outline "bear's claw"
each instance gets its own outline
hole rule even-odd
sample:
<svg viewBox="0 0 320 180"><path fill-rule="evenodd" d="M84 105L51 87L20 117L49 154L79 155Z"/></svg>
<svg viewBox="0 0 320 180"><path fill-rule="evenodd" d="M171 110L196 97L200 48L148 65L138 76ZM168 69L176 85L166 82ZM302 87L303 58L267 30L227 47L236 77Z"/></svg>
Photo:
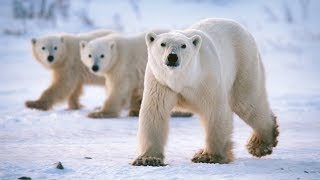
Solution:
<svg viewBox="0 0 320 180"><path fill-rule="evenodd" d="M248 145L247 143L247 148L250 154L252 154L252 155L260 158L260 157L272 154L273 145L272 144L268 144L260 140L257 136L253 135L252 134L251 140L250 138Z"/></svg>
<svg viewBox="0 0 320 180"><path fill-rule="evenodd" d="M132 163L133 166L166 166L166 164L164 164L163 159L163 158L156 157L152 157L148 156L150 157L139 157L133 162Z"/></svg>
<svg viewBox="0 0 320 180"><path fill-rule="evenodd" d="M214 154L209 154L203 151L205 150L201 149L200 151L193 156L192 161L192 162L197 163L216 163L223 164L228 163L232 160L228 160L227 158L220 155Z"/></svg>

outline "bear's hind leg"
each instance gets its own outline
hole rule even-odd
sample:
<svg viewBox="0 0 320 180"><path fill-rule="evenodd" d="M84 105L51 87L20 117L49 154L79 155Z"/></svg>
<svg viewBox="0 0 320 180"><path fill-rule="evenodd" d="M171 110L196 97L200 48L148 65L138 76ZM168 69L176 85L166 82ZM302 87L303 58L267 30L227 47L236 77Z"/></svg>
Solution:
<svg viewBox="0 0 320 180"><path fill-rule="evenodd" d="M126 87L126 81L118 82L120 81L111 83L115 85L115 86L109 89L108 89L110 94L102 107L99 111L95 111L88 114L88 117L93 118L111 118L118 117L120 114L120 112L127 101L127 97L130 97L130 92L128 88L124 88Z"/></svg>
<svg viewBox="0 0 320 180"><path fill-rule="evenodd" d="M137 89L133 91L130 102L129 116L139 116L140 106L141 108L142 95L142 91L144 90L139 90Z"/></svg>
<svg viewBox="0 0 320 180"><path fill-rule="evenodd" d="M82 94L83 90L83 85L81 84L79 84L75 89L70 96L68 100L68 109L73 110L79 109L83 106L79 103L79 99Z"/></svg>
<svg viewBox="0 0 320 180"><path fill-rule="evenodd" d="M251 137L248 142L247 147L249 153L256 157L260 157L268 155L272 153L273 149L277 145L278 141L277 138L279 134L277 121L276 118L270 109L266 98L261 100L261 98L255 102L253 101L240 101L235 104L234 109L235 113L242 119L250 126L252 127L254 131Z"/></svg>
<svg viewBox="0 0 320 180"><path fill-rule="evenodd" d="M111 118L118 117L120 113L122 105L123 105L123 95L116 95L119 93L115 93L111 92L109 97L105 102L102 108L101 108L97 111L92 112L88 114L88 117L93 118Z"/></svg>
<svg viewBox="0 0 320 180"><path fill-rule="evenodd" d="M232 88L230 103L234 112L253 129L253 133L247 145L248 152L256 157L260 157L271 154L273 149L277 144L277 137L279 134L277 122L276 118L271 110L267 97L267 94L265 84L265 74L263 64L260 56L258 52L252 54L252 50L257 49L253 48L244 47L243 51L239 54L239 58L240 65L238 74Z"/></svg>

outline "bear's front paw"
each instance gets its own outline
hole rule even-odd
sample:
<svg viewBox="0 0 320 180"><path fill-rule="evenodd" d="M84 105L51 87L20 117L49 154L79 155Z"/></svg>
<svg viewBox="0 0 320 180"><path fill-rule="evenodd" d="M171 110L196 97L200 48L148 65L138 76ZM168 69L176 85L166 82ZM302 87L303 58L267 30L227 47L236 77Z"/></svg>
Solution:
<svg viewBox="0 0 320 180"><path fill-rule="evenodd" d="M116 117L119 115L115 113L110 113L99 111L97 112L93 112L89 114L88 113L88 117L93 118L111 118Z"/></svg>
<svg viewBox="0 0 320 180"><path fill-rule="evenodd" d="M132 110L132 108L129 112L128 116L133 117L138 117L139 115L139 110Z"/></svg>
<svg viewBox="0 0 320 180"><path fill-rule="evenodd" d="M223 164L231 162L231 160L226 157L221 156L221 155L214 154L210 154L206 152L205 153L203 149L200 150L200 151L193 156L192 161L192 162L197 163L216 163Z"/></svg>
<svg viewBox="0 0 320 180"><path fill-rule="evenodd" d="M50 109L50 105L49 107L48 103L41 101L26 101L25 104L26 107L33 109L44 110L44 111Z"/></svg>
<svg viewBox="0 0 320 180"><path fill-rule="evenodd" d="M145 157L139 157L134 161L133 161L132 165L135 166L166 166L166 164L164 164L163 158L155 157L147 156Z"/></svg>

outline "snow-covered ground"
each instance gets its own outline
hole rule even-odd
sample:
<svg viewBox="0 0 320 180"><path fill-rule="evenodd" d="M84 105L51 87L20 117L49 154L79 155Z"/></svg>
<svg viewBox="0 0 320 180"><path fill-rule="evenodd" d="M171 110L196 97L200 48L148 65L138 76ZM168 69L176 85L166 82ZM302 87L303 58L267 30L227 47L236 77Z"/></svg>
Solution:
<svg viewBox="0 0 320 180"><path fill-rule="evenodd" d="M210 1L175 0L151 1L146 0L136 1L121 1L111 0L107 3L103 0L93 1L71 1L71 15L69 20L58 19L55 26L41 22L27 22L27 33L21 36L13 36L0 32L0 83L0 179L15 179L22 176L27 176L33 179L184 179L302 179L320 179L320 63L318 53L320 45L319 1L311 0L304 12L300 1L268 1L262 2L245 0L237 1L226 1L222 0ZM196 116L189 118L173 118L170 123L170 133L166 151L166 162L170 165L163 167L135 167L128 165L137 156L137 142L136 138L138 119L125 117L125 111L122 118L97 120L87 118L86 114L102 104L105 97L103 89L98 87L87 87L81 102L86 106L80 111L67 111L65 103L47 112L25 109L24 101L37 98L50 82L50 73L34 60L31 53L30 38L50 32L66 31L71 32L85 31L93 28L83 25L75 15L82 8L88 9L88 14L94 21L94 28L103 27L121 29L125 32L136 32L155 27L183 28L200 19L208 17L219 17L236 19L254 34L261 51L267 74L267 84L271 105L278 117L280 128L279 143L272 155L261 159L253 158L245 148L246 140L250 137L251 129L235 116L233 138L235 145L236 160L228 165L210 164L194 164L190 160L193 155L203 144L203 132ZM12 19L11 10L11 1L5 0L0 8L0 31L21 26L21 22ZM56 169L53 164L59 161L63 162L64 170ZM138 2L137 8L132 2ZM84 159L89 156L93 159Z"/></svg>

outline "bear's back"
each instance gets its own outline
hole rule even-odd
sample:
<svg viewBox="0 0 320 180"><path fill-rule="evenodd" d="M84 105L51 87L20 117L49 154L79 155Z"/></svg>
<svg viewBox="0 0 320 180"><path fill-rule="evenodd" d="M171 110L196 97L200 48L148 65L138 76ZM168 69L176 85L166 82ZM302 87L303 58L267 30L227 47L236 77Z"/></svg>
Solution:
<svg viewBox="0 0 320 180"><path fill-rule="evenodd" d="M239 69L239 62L243 60L238 56L244 53L247 48L252 42L251 38L249 37L250 35L242 26L235 22L230 20L220 19L206 19L194 24L185 31L190 32L194 31L202 37L202 46L199 52L207 52L210 44L211 46L209 51L213 51L216 55L216 59L214 56L203 62L209 67L204 67L216 71L214 72L219 72L227 89L230 89L236 77L236 75ZM216 69L218 65L219 69Z"/></svg>
<svg viewBox="0 0 320 180"><path fill-rule="evenodd" d="M190 29L195 29L200 31L206 34L210 39L214 45L221 64L221 70L222 76L226 83L227 89L231 88L233 82L238 71L242 71L245 69L250 69L252 65L257 63L258 58L251 58L258 55L258 51L257 46L253 37L248 31L239 24L231 20L221 19L205 19L191 26Z"/></svg>
<svg viewBox="0 0 320 180"><path fill-rule="evenodd" d="M109 30L100 29L102 30L97 30L85 33L80 33L76 35L77 38L81 40L88 41L92 40L96 38L99 38L100 37L109 35L113 33L115 33Z"/></svg>

